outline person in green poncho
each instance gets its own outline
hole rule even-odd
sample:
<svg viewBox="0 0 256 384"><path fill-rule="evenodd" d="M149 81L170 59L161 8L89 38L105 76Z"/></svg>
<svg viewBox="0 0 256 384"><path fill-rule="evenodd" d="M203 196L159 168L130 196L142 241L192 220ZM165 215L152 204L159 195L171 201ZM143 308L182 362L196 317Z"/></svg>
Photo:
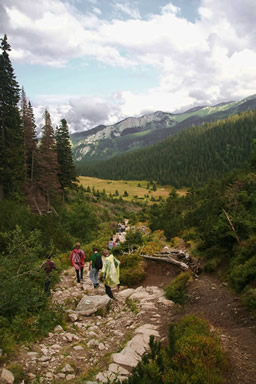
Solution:
<svg viewBox="0 0 256 384"><path fill-rule="evenodd" d="M112 299L114 299L114 297L111 288L117 285L119 286L120 282L119 277L120 279L120 271L119 264L120 266L120 261L115 258L112 254L109 254L108 250L103 250L102 255L105 257L103 267L102 269L104 282L105 286L105 291L108 296Z"/></svg>

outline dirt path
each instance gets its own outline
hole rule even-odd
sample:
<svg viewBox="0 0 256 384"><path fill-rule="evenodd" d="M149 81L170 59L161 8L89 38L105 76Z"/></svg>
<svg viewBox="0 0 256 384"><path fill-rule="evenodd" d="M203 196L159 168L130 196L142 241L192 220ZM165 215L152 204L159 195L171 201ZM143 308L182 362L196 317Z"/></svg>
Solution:
<svg viewBox="0 0 256 384"><path fill-rule="evenodd" d="M176 322L186 315L193 314L207 319L220 333L223 345L228 354L229 360L229 368L226 376L227 384L256 384L256 360L255 356L256 348L256 322L252 319L250 315L241 305L237 296L232 293L230 289L226 287L212 275L203 274L189 285L189 301L183 310L176 311L173 315L172 320ZM161 281L165 281L165 276L168 272L171 276L172 272L164 266L162 269L162 274L158 276L158 280L161 276ZM156 269L161 272L161 266ZM155 275L153 279L157 279Z"/></svg>

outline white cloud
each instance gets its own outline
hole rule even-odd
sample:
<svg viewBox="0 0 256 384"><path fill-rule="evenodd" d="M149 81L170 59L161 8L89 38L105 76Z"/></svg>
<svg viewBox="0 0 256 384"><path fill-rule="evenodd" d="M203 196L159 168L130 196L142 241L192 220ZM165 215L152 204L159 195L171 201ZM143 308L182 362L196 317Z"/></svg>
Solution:
<svg viewBox="0 0 256 384"><path fill-rule="evenodd" d="M141 18L140 14L139 9L134 7L134 5L130 4L127 2L123 3L119 2L115 2L117 3L114 3L113 8L118 11L119 11L124 14L129 16L130 17L135 19L139 19Z"/></svg>
<svg viewBox="0 0 256 384"><path fill-rule="evenodd" d="M105 100L86 97L79 99L72 99L66 112L75 129L85 129L101 123L108 123L125 116L139 114L145 110L159 110L173 111L183 107L207 103L212 104L225 100L244 97L256 92L256 7L255 0L202 0L199 12L200 17L194 24L181 17L180 9L171 3L161 8L161 13L143 19L137 8L128 1L116 1L113 7L123 15L122 20L116 18L111 21L103 19L104 14L100 14L99 2L95 0L88 0L94 7L94 13L81 14L75 7L75 1L69 4L58 0L42 0L38 2L30 0L23 2L19 0L3 0L4 9L7 14L3 15L3 22L13 49L12 58L21 61L63 67L73 58L93 58L108 65L120 66L124 68L147 65L155 68L159 75L159 85L147 91L133 93L123 89L121 84L115 95ZM123 20L125 14L128 20Z"/></svg>
<svg viewBox="0 0 256 384"><path fill-rule="evenodd" d="M103 14L102 13L102 12L99 8L95 7L91 10L96 14L99 15Z"/></svg>

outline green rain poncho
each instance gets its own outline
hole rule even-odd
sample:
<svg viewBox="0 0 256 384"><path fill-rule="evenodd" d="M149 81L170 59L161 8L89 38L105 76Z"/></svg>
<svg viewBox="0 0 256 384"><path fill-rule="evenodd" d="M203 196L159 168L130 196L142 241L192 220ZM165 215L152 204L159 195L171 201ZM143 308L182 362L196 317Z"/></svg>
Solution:
<svg viewBox="0 0 256 384"><path fill-rule="evenodd" d="M119 267L120 261L118 260L111 254L105 258L102 271L104 275L105 279L105 284L110 287L113 287L119 284L120 284L120 279L119 281L120 273L120 269Z"/></svg>

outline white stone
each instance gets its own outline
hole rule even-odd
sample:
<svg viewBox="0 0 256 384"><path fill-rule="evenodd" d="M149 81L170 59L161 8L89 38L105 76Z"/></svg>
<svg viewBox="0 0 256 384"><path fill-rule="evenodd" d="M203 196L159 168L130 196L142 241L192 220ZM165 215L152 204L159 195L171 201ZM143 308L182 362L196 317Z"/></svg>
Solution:
<svg viewBox="0 0 256 384"><path fill-rule="evenodd" d="M135 367L140 359L140 357L134 350L129 347L126 347L119 353L112 354L113 361L118 364L125 365L132 367Z"/></svg>
<svg viewBox="0 0 256 384"><path fill-rule="evenodd" d="M99 345L99 341L94 339L90 340L87 344L89 347L98 346Z"/></svg>
<svg viewBox="0 0 256 384"><path fill-rule="evenodd" d="M75 379L76 376L73 374L69 374L66 376L66 380L69 381Z"/></svg>
<svg viewBox="0 0 256 384"><path fill-rule="evenodd" d="M74 335L70 333L66 333L65 336L68 341L72 342L72 341L74 337Z"/></svg>
<svg viewBox="0 0 256 384"><path fill-rule="evenodd" d="M64 331L62 327L63 326L58 325L54 328L54 332L58 332L56 333L63 332Z"/></svg>
<svg viewBox="0 0 256 384"><path fill-rule="evenodd" d="M38 360L42 362L46 362L52 359L51 358L50 356L49 356L43 356Z"/></svg>
<svg viewBox="0 0 256 384"><path fill-rule="evenodd" d="M114 336L115 335L119 337L123 337L124 335L125 334L117 330L114 330L113 334L114 332Z"/></svg>
<svg viewBox="0 0 256 384"><path fill-rule="evenodd" d="M125 375L129 375L129 371L125 369L117 364L111 363L108 368L109 371L114 373L116 374Z"/></svg>
<svg viewBox="0 0 256 384"><path fill-rule="evenodd" d="M36 352L28 352L28 354L27 352L28 356L33 357L35 357L39 354Z"/></svg>
<svg viewBox="0 0 256 384"><path fill-rule="evenodd" d="M125 299L135 292L135 290L130 288L123 290L118 292L117 296L121 298Z"/></svg>
<svg viewBox="0 0 256 384"><path fill-rule="evenodd" d="M102 350L101 351L105 349L105 347L103 343L100 343L98 347L100 349L98 350Z"/></svg>
<svg viewBox="0 0 256 384"><path fill-rule="evenodd" d="M15 379L13 373L10 371L4 368L3 367L1 375L1 379L5 381L4 382L9 384L13 384Z"/></svg>
<svg viewBox="0 0 256 384"><path fill-rule="evenodd" d="M74 346L73 349L77 351L85 350L84 349L82 346L78 345L76 346Z"/></svg>
<svg viewBox="0 0 256 384"><path fill-rule="evenodd" d="M97 334L95 332L91 331L87 333L88 336L93 337L97 337Z"/></svg>
<svg viewBox="0 0 256 384"><path fill-rule="evenodd" d="M73 313L71 313L68 315L68 319L72 322L76 322L78 319L78 315Z"/></svg>
<svg viewBox="0 0 256 384"><path fill-rule="evenodd" d="M50 347L55 350L56 349L57 350L61 349L61 346L59 344L55 344Z"/></svg>
<svg viewBox="0 0 256 384"><path fill-rule="evenodd" d="M64 373L60 373L56 376L60 379L65 379L65 374Z"/></svg>
<svg viewBox="0 0 256 384"><path fill-rule="evenodd" d="M76 312L77 312L84 316L89 316L96 312L101 308L103 308L107 306L111 299L106 295L100 296L101 295L95 296L89 296L85 295L81 300L77 306L76 308Z"/></svg>
<svg viewBox="0 0 256 384"><path fill-rule="evenodd" d="M97 380L101 383L107 383L108 381L108 379L100 372L99 372L96 377L96 381Z"/></svg>
<svg viewBox="0 0 256 384"><path fill-rule="evenodd" d="M73 372L74 371L73 367L69 364L64 365L66 366L60 371L63 372Z"/></svg>
<svg viewBox="0 0 256 384"><path fill-rule="evenodd" d="M147 331L154 330L158 329L156 328L158 327L152 324L145 324L141 326L135 330L135 333L145 333Z"/></svg>
<svg viewBox="0 0 256 384"><path fill-rule="evenodd" d="M175 306L175 303L174 302L163 297L161 297L158 299L158 303L160 303L166 306L171 307Z"/></svg>

